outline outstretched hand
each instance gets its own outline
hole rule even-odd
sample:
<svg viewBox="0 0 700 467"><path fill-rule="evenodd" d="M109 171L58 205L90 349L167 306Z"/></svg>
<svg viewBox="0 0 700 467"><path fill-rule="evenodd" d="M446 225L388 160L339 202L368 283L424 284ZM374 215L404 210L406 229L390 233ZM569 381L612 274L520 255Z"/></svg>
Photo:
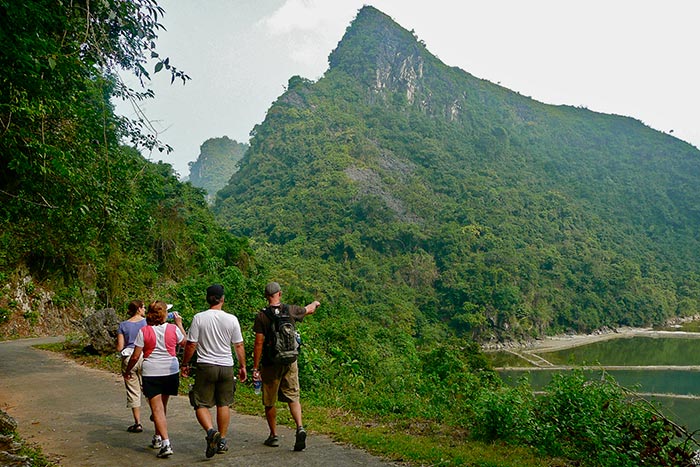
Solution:
<svg viewBox="0 0 700 467"><path fill-rule="evenodd" d="M305 307L306 309L306 314L313 314L316 310L317 307L320 306L320 302L318 301L313 301L313 302L309 304Z"/></svg>

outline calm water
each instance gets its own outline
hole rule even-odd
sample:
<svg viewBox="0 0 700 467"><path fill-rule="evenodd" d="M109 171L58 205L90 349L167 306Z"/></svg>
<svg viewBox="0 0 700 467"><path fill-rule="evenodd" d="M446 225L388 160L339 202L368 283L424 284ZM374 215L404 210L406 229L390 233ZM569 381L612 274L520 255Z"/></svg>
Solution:
<svg viewBox="0 0 700 467"><path fill-rule="evenodd" d="M681 337L637 337L618 338L560 351L536 354L555 365L618 366L644 366L644 369L616 369L607 371L618 383L639 393L644 393L646 398L660 403L667 416L692 431L700 429L700 339ZM503 379L510 384L516 384L520 378L527 377L534 389L540 389L550 381L554 372L563 370L533 370L531 365L514 355L504 352L488 353L495 367L510 367L499 372ZM599 378L601 373L598 369L587 372L591 378ZM694 367L682 369L672 367ZM697 396L697 400L687 396Z"/></svg>

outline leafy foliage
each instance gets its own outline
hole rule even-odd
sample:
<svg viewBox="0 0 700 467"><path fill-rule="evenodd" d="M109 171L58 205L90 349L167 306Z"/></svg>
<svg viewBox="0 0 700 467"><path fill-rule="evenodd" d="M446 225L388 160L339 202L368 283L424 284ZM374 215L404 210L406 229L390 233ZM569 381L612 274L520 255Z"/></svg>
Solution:
<svg viewBox="0 0 700 467"><path fill-rule="evenodd" d="M588 466L693 466L693 446L682 438L676 427L643 401L629 399L629 394L608 377L598 381L589 381L581 371L574 371L569 374L558 374L545 389L545 395L537 398L532 396L532 390L526 383L516 388L503 388L483 393L477 404L475 434L485 439L503 439L518 444L530 444L550 455L576 460Z"/></svg>
<svg viewBox="0 0 700 467"><path fill-rule="evenodd" d="M119 79L117 69L132 73L144 82L161 69L170 73L171 81L190 79L154 49L163 9L154 1L59 2L39 0L25 2L0 2L0 63L5 71L0 78L0 162L4 168L0 176L0 266L4 278L10 279L12 272L26 266L32 276L40 282L50 282L59 304L61 297L79 290L83 304L121 307L130 300L194 275L213 280L226 268L237 267L255 275L246 240L233 237L216 224L199 189L179 182L168 164L148 162L136 149L124 147L119 142L130 139L139 149L168 151L169 147L143 131L149 126L145 120L128 121L115 115L109 98L118 97L138 100L153 96L150 91L140 92L126 87ZM145 69L148 63L154 65L152 73Z"/></svg>

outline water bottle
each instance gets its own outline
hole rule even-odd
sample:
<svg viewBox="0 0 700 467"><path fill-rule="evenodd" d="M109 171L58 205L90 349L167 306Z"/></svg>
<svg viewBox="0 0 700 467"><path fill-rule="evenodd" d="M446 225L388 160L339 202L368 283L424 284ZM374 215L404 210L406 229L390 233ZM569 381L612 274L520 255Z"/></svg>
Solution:
<svg viewBox="0 0 700 467"><path fill-rule="evenodd" d="M254 380L254 391L256 395L262 394L261 393L262 381L260 380Z"/></svg>

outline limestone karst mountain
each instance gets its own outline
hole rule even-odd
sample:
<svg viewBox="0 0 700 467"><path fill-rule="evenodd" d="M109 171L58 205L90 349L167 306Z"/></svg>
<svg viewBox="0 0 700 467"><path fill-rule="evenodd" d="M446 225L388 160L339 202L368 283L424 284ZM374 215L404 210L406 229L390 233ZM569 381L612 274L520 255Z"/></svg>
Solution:
<svg viewBox="0 0 700 467"><path fill-rule="evenodd" d="M698 310L698 232L700 224L700 151L669 135L655 131L634 118L596 113L583 108L547 105L440 62L419 39L374 7L362 8L329 58L329 69L317 83L295 76L253 132L250 148L215 207L219 219L234 233L263 240L261 250L275 255L275 274L347 301L371 318L390 312L394 322L419 334L434 322L446 322L457 332L489 337L532 335L565 330L585 331L619 324L644 325ZM464 44L466 54L479 44Z"/></svg>
<svg viewBox="0 0 700 467"><path fill-rule="evenodd" d="M243 156L248 147L246 143L241 143L224 136L219 138L210 138L200 146L200 153L195 161L189 164L190 173L188 179L193 185L205 189L207 193L207 199L213 201L217 192L227 184L231 176L237 169L237 163Z"/></svg>

